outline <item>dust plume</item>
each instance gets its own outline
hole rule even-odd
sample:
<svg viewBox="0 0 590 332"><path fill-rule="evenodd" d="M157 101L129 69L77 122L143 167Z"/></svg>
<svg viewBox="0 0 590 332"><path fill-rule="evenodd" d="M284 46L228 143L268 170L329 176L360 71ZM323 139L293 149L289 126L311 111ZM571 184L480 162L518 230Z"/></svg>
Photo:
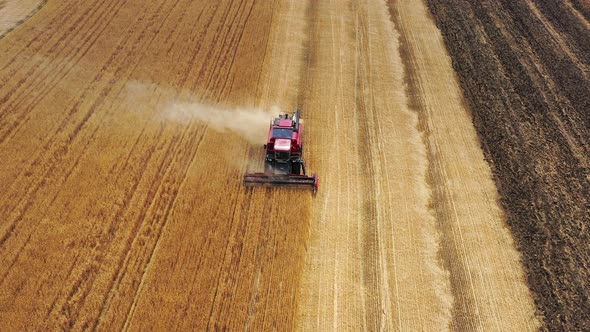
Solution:
<svg viewBox="0 0 590 332"><path fill-rule="evenodd" d="M199 121L205 123L211 128L220 132L230 132L238 135L252 144L260 144L264 143L268 132L269 122L272 118L280 113L279 107L274 106L266 110L261 108L247 107L226 108L198 103L173 103L164 109L164 117L169 120L180 123L189 123L192 121Z"/></svg>

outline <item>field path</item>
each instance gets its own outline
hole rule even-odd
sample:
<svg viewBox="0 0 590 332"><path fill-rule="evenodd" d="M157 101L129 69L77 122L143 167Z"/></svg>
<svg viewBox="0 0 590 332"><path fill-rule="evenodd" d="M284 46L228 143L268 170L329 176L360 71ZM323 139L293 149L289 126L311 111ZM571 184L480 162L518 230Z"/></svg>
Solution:
<svg viewBox="0 0 590 332"><path fill-rule="evenodd" d="M143 330L271 329L288 330L534 330L538 325L518 256L499 207L497 194L439 32L421 1L301 1L207 0L105 1L50 1L37 13L0 39L0 232L0 326L3 330L54 329ZM242 172L260 165L262 141L253 141L240 126L221 128L218 123L203 120L203 114L235 117L262 112L290 111L301 105L305 126L306 165L321 176L320 192L242 187Z"/></svg>
<svg viewBox="0 0 590 332"><path fill-rule="evenodd" d="M314 201L311 243L307 256L300 310L301 327L321 330L342 328L361 329L431 330L447 326L454 330L535 330L538 325L517 252L505 223L489 168L484 158L441 36L422 1L392 1L387 5L379 1L331 1L316 5L314 63L310 70L312 85L307 109L313 110L313 163L322 176L322 189ZM325 158L333 154L339 158Z"/></svg>
<svg viewBox="0 0 590 332"><path fill-rule="evenodd" d="M48 0L0 0L0 38L31 17L40 10L47 1Z"/></svg>

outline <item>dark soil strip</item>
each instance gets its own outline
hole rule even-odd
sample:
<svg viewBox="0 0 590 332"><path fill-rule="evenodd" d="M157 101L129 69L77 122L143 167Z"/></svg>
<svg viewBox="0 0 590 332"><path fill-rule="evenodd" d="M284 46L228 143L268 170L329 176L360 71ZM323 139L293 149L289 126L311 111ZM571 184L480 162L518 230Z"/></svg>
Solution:
<svg viewBox="0 0 590 332"><path fill-rule="evenodd" d="M534 2L542 17L537 17L526 0L428 0L432 12L443 35L466 97L473 113L473 118L487 158L491 164L510 226L522 254L529 284L540 315L547 329L555 331L590 330L590 211L590 83L587 70L590 60L588 51L590 34L586 25L560 2L541 0ZM542 23L550 24L565 44L558 44Z"/></svg>
<svg viewBox="0 0 590 332"><path fill-rule="evenodd" d="M590 1L588 0L571 0L572 5L589 21L590 21Z"/></svg>

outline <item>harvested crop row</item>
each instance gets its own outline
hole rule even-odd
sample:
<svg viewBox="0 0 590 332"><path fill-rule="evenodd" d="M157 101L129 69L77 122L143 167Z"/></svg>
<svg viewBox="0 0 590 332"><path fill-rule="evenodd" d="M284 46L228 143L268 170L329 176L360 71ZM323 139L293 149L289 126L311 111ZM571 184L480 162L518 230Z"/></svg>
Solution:
<svg viewBox="0 0 590 332"><path fill-rule="evenodd" d="M303 109L312 112L308 118L309 161L322 177L320 190L313 201L310 243L306 255L297 328L305 330L396 330L405 331L434 330L505 330L534 331L538 325L534 315L534 307L514 243L506 227L489 167L484 160L480 145L444 44L425 3L411 0L387 2L363 0L359 1L314 1L309 11L314 15L312 32L309 36L308 88Z"/></svg>
<svg viewBox="0 0 590 332"><path fill-rule="evenodd" d="M474 121L483 144L486 155L491 163L511 228L519 245L528 274L528 281L535 298L540 314L545 317L545 323L551 330L588 330L590 326L590 297L590 272L587 268L590 264L590 235L588 231L590 203L590 83L588 70L590 63L588 48L590 35L588 21L566 2L487 1L477 2L461 0L445 1L429 0L430 7L443 34L465 93L473 111ZM576 8L584 9L583 1L575 1Z"/></svg>

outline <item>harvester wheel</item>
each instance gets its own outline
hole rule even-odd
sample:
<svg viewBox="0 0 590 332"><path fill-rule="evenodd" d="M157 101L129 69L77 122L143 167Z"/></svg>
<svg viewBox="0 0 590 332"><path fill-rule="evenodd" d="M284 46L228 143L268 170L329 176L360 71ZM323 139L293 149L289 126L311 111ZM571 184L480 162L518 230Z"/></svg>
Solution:
<svg viewBox="0 0 590 332"><path fill-rule="evenodd" d="M301 164L298 162L293 162L292 164L292 168L291 173L293 174L297 174L297 175L301 174Z"/></svg>
<svg viewBox="0 0 590 332"><path fill-rule="evenodd" d="M273 173L273 168L271 162L265 161L264 166L264 172L268 174Z"/></svg>

